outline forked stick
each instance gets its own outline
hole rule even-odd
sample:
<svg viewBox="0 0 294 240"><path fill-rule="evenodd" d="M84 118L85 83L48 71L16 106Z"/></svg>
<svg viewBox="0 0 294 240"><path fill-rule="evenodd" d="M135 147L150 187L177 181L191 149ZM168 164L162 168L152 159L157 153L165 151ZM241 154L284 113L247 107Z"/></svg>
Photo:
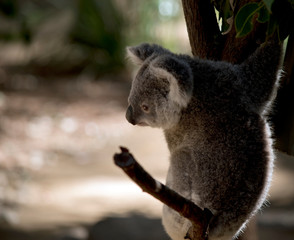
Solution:
<svg viewBox="0 0 294 240"><path fill-rule="evenodd" d="M196 240L207 240L207 232L209 223L213 215L207 208L203 210L191 201L183 197L176 192L166 186L153 178L150 174L146 172L143 168L135 159L128 149L124 147L120 147L122 153L114 154L114 160L115 164L123 170L143 191L148 193L159 200L166 205L176 211L181 215L191 221L192 226L187 233L185 239Z"/></svg>

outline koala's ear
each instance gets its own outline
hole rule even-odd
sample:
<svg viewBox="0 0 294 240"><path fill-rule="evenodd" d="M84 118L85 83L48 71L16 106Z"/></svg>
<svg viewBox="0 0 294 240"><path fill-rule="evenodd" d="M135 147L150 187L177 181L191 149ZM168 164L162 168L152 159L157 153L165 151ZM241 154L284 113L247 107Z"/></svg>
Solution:
<svg viewBox="0 0 294 240"><path fill-rule="evenodd" d="M127 54L127 58L128 56L131 60L133 62L138 65L142 65L145 60L149 57L154 54L160 54L166 52L170 52L158 45L154 44L151 45L151 44L144 43L137 46L129 47L126 48Z"/></svg>
<svg viewBox="0 0 294 240"><path fill-rule="evenodd" d="M150 65L150 69L156 77L166 79L169 81L170 85L169 98L180 106L185 107L187 106L192 96L193 88L193 76L192 71L189 65L185 62L181 60L171 56L163 56L157 58L153 61L152 61Z"/></svg>

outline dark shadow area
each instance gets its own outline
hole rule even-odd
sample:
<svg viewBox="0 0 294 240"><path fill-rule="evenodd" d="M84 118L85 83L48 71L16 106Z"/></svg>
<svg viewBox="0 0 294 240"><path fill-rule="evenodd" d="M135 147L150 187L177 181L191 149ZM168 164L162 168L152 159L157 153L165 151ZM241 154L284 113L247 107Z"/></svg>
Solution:
<svg viewBox="0 0 294 240"><path fill-rule="evenodd" d="M48 230L30 231L26 231L18 229L8 228L0 228L0 239L3 240L84 240L86 235L87 235L87 228L83 226L80 226L76 227L66 227L53 230Z"/></svg>
<svg viewBox="0 0 294 240"><path fill-rule="evenodd" d="M125 217L108 217L96 223L92 226L83 225L71 227L60 227L56 229L48 230L30 231L26 231L18 229L0 227L0 239L3 240L109 240L107 239L116 240L167 240L169 239L164 230L160 219L156 218L151 218L137 214L132 214Z"/></svg>
<svg viewBox="0 0 294 240"><path fill-rule="evenodd" d="M162 224L160 219L152 218L148 218L141 215L134 214L127 217L109 217L102 220L98 222L90 228L89 232L89 236L87 240L105 240L109 239L114 240L123 240L121 239L130 240L151 240L167 240L169 239L163 228Z"/></svg>
<svg viewBox="0 0 294 240"><path fill-rule="evenodd" d="M264 240L279 240L277 239L284 240L293 240L294 233L294 229L293 226L281 226L283 225L278 226L276 225L272 226L268 224L266 225L262 224L258 224L258 233L259 239Z"/></svg>

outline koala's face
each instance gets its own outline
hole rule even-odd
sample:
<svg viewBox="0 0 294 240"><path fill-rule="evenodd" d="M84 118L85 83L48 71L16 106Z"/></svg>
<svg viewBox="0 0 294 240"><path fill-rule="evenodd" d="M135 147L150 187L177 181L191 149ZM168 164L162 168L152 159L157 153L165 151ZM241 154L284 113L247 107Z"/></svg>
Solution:
<svg viewBox="0 0 294 240"><path fill-rule="evenodd" d="M169 93L170 89L168 80L163 78L159 78L153 74L150 70L148 66L142 66L137 75L133 81L132 86L128 100L129 104L126 114L126 117L129 122L135 125L167 128L177 122L178 118L179 117L174 113L178 111L171 110L172 106L171 107L172 103L169 98Z"/></svg>
<svg viewBox="0 0 294 240"><path fill-rule="evenodd" d="M129 102L129 106L126 113L126 117L129 122L135 125L157 127L166 129L172 127L179 121L182 108L186 107L191 97L193 84L191 69L187 64L167 50L157 45L142 44L136 47L127 48L130 59L141 67L133 81L132 86L128 100Z"/></svg>

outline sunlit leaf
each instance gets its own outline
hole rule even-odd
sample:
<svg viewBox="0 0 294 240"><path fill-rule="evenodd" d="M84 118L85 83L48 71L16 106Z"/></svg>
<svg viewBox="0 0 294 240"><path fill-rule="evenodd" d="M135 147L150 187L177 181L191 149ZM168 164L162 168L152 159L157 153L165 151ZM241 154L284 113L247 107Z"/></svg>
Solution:
<svg viewBox="0 0 294 240"><path fill-rule="evenodd" d="M252 21L254 16L258 11L260 8L258 4L259 3L249 3L245 5L238 11L238 12L236 16L235 23L236 30L237 34L236 37L241 37L245 36L253 30L253 25Z"/></svg>

